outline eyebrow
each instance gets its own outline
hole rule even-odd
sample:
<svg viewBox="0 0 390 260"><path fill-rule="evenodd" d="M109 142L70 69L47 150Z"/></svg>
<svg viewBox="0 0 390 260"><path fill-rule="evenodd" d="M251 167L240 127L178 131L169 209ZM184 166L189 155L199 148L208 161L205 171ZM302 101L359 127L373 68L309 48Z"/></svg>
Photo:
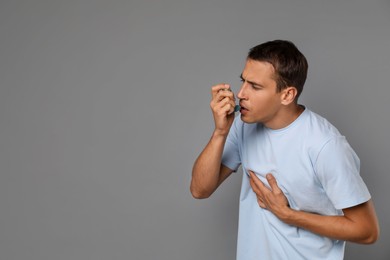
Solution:
<svg viewBox="0 0 390 260"><path fill-rule="evenodd" d="M263 87L263 85L259 83L251 81L244 79L242 74L240 74L240 79L243 81L245 81L253 85L257 85L258 86Z"/></svg>

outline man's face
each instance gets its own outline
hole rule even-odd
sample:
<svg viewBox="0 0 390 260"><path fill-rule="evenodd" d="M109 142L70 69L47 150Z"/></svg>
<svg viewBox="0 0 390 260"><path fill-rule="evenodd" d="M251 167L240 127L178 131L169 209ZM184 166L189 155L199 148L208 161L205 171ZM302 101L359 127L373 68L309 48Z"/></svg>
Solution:
<svg viewBox="0 0 390 260"><path fill-rule="evenodd" d="M276 83L274 75L274 68L270 63L266 62L255 61L250 59L248 59L241 76L242 82L243 82L240 90L236 96L240 99L241 113L241 119L247 123L262 123L270 127L277 119L282 106L281 101L281 96L283 91L278 93L276 87Z"/></svg>

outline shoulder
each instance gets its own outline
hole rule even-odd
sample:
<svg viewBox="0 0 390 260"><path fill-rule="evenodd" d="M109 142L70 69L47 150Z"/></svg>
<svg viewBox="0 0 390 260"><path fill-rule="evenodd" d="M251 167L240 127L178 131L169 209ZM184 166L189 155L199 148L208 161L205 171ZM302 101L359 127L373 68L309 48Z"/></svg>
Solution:
<svg viewBox="0 0 390 260"><path fill-rule="evenodd" d="M338 129L324 117L310 110L307 110L307 118L305 126L306 127L307 135L313 137L315 141L316 140L320 142L326 142L334 138L338 138L342 136Z"/></svg>
<svg viewBox="0 0 390 260"><path fill-rule="evenodd" d="M313 159L316 158L321 151L325 146L329 146L329 144L340 144L340 141L346 142L346 138L341 134L337 128L324 117L312 111L308 110L306 119L302 131L305 136L305 142L307 146L309 153Z"/></svg>

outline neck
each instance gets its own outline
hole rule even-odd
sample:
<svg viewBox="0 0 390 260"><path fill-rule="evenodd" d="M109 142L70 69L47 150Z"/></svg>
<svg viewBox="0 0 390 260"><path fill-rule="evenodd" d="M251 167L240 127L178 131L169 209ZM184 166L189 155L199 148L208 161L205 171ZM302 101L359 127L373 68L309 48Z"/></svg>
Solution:
<svg viewBox="0 0 390 260"><path fill-rule="evenodd" d="M278 114L272 122L265 123L264 125L269 128L274 130L281 129L288 126L289 125L297 119L305 109L305 107L301 105L295 103L285 107L278 111Z"/></svg>

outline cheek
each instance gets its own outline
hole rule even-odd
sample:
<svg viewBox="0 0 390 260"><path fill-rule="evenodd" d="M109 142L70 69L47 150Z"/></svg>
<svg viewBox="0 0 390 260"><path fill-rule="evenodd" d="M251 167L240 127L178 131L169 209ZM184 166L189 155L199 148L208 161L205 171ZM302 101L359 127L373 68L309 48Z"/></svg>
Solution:
<svg viewBox="0 0 390 260"><path fill-rule="evenodd" d="M257 107L262 110L267 108L271 106L272 106L273 102L274 104L272 97L271 97L267 95L263 95L265 96L260 96L255 100L256 104L256 108Z"/></svg>
<svg viewBox="0 0 390 260"><path fill-rule="evenodd" d="M274 110L278 109L279 105L278 100L273 96L268 95L264 95L264 96L259 97L255 100L256 112L265 116L265 114L272 113L274 112Z"/></svg>

